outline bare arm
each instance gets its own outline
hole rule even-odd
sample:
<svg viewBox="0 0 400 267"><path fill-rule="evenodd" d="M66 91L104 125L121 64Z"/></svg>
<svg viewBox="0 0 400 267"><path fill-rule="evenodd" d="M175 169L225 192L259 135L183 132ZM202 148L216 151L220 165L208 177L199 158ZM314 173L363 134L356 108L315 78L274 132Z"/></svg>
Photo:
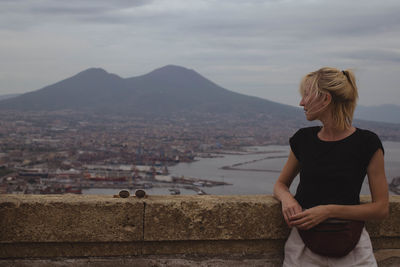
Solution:
<svg viewBox="0 0 400 267"><path fill-rule="evenodd" d="M384 159L382 150L378 149L371 159L367 169L369 184L372 198L372 202L370 203L358 205L323 205L312 208L291 217L290 218L292 224L301 229L308 229L329 218L335 218L366 221L369 220L381 220L388 216L389 211L388 192L388 188L384 168Z"/></svg>
<svg viewBox="0 0 400 267"><path fill-rule="evenodd" d="M285 220L288 225L291 226L289 218L302 211L301 207L291 194L289 188L293 180L299 172L300 168L300 164L291 150L287 161L283 168L281 173L274 187L274 197L279 200L282 204L282 212Z"/></svg>
<svg viewBox="0 0 400 267"><path fill-rule="evenodd" d="M372 199L372 203L363 204L361 205L347 206L329 205L328 207L330 211L331 217L347 219L362 220L381 220L388 216L389 210L388 191L388 187L384 169L384 159L382 150L378 149L375 153L370 162L367 171L369 183Z"/></svg>

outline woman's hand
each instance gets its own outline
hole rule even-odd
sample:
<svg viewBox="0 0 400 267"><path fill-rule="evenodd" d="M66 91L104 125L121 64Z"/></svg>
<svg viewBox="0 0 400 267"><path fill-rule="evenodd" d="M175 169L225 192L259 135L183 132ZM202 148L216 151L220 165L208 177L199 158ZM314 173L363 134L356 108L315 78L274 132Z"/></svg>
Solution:
<svg viewBox="0 0 400 267"><path fill-rule="evenodd" d="M323 221L329 218L329 209L325 206L321 205L306 210L296 214L293 216L289 217L290 224L302 230L307 230L317 225Z"/></svg>
<svg viewBox="0 0 400 267"><path fill-rule="evenodd" d="M302 208L296 200L292 197L282 200L282 213L286 222L289 227L290 227L294 226L291 224L290 218L291 218L302 211Z"/></svg>
<svg viewBox="0 0 400 267"><path fill-rule="evenodd" d="M291 150L288 159L274 187L274 197L281 201L282 205L282 213L285 220L288 226L291 227L289 219L292 216L302 211L302 208L296 200L292 195L289 190L289 188L293 180L300 170L300 164L292 151Z"/></svg>

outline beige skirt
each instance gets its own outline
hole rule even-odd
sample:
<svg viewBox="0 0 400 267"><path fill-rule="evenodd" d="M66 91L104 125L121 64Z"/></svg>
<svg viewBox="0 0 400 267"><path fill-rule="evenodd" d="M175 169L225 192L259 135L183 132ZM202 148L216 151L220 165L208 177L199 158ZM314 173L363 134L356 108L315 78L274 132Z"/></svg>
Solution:
<svg viewBox="0 0 400 267"><path fill-rule="evenodd" d="M283 265L285 267L292 267L296 266L301 267L311 267L316 266L320 267L327 266L338 266L342 267L347 266L351 266L376 267L377 265L373 252L372 246L368 232L364 228L359 241L355 248L350 253L344 257L338 258L325 257L314 253L306 247L299 234L297 228L293 228L285 245L285 257Z"/></svg>

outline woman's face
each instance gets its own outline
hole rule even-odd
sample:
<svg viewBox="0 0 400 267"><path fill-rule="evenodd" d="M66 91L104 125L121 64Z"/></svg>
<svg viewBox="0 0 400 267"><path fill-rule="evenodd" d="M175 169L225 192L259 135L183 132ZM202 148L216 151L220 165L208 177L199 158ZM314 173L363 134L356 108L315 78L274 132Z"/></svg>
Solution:
<svg viewBox="0 0 400 267"><path fill-rule="evenodd" d="M321 114L325 111L330 102L330 100L328 101L327 93L318 91L316 90L312 90L309 87L304 90L302 94L302 98L299 104L299 105L303 107L307 120L312 121L318 119Z"/></svg>

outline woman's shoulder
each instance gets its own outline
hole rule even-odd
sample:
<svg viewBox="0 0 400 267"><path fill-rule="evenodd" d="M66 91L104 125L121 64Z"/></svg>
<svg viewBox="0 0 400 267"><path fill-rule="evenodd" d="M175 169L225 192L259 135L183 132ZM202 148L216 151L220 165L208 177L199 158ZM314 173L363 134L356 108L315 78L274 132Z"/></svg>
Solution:
<svg viewBox="0 0 400 267"><path fill-rule="evenodd" d="M315 126L311 127L301 128L295 132L289 140L289 142L291 146L297 145L304 145L305 143L309 143L309 141L315 139L316 136L321 127L318 126Z"/></svg>
<svg viewBox="0 0 400 267"><path fill-rule="evenodd" d="M312 127L308 127L299 129L289 140L290 147L295 156L296 156L297 160L301 162L303 158L304 154L309 149L306 147L315 142L312 141L315 139L317 133L320 129L320 127L318 126L314 126Z"/></svg>
<svg viewBox="0 0 400 267"><path fill-rule="evenodd" d="M359 134L362 138L369 139L380 139L378 135L374 132L370 130L366 129L362 129L357 127L358 128L356 128L359 133Z"/></svg>
<svg viewBox="0 0 400 267"><path fill-rule="evenodd" d="M314 134L320 130L322 128L319 126L310 126L312 127L307 127L298 129L293 136L301 136L310 135Z"/></svg>
<svg viewBox="0 0 400 267"><path fill-rule="evenodd" d="M376 133L370 130L357 128L359 138L361 139L361 143L367 151L366 153L370 156L373 153L378 149L380 148L384 153L384 150L382 142L379 137Z"/></svg>

